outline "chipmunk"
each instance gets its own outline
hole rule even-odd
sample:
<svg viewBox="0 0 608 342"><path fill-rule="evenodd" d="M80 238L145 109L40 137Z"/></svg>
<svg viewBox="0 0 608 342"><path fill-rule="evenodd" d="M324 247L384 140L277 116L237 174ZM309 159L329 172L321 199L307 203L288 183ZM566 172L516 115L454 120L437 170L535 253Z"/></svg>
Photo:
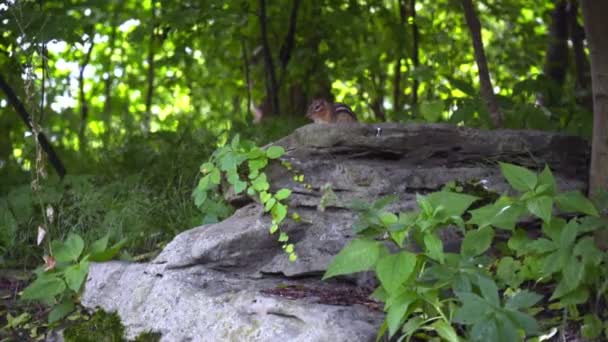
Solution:
<svg viewBox="0 0 608 342"><path fill-rule="evenodd" d="M306 117L310 119L315 123L349 123L358 122L355 114L348 106L342 103L332 103L323 99L315 99L308 108L306 115Z"/></svg>

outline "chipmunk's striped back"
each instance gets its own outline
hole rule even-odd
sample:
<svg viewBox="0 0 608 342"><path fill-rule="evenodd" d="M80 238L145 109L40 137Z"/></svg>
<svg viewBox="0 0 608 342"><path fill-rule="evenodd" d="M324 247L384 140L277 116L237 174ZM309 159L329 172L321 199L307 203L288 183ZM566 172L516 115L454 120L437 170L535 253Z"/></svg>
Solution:
<svg viewBox="0 0 608 342"><path fill-rule="evenodd" d="M358 121L355 114L350 108L350 107L342 103L332 103L323 99L317 99L312 102L307 111L307 117L317 123L350 123Z"/></svg>

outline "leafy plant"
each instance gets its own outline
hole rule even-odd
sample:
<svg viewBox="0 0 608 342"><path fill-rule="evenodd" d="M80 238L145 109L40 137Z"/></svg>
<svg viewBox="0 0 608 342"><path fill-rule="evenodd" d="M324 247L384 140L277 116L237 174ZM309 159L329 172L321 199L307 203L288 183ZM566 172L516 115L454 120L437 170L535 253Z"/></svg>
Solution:
<svg viewBox="0 0 608 342"><path fill-rule="evenodd" d="M380 284L371 296L385 303L386 318L378 337L386 333L410 340L417 331L430 331L448 341L459 341L463 338L472 341L515 341L541 332L541 326L534 316L539 310L533 307L543 299L554 302L547 310L566 310L566 317L576 318L577 306L586 305L597 312L585 316L582 335L596 337L602 334L602 318L606 318L599 302L606 303L606 285L608 278L606 254L596 246L592 233L608 226L591 202L578 192L559 192L549 167L538 174L516 165L501 163L500 168L507 181L520 195L514 197L504 194L494 201L474 209L469 209L479 198L466 194L445 190L417 197L419 210L415 212L395 213L383 209L397 196L384 197L369 205L357 203L352 207L361 214L352 229L360 236L350 242L334 259L327 269L324 278L364 271L374 271ZM449 226L463 234L459 253L446 253L440 233ZM542 222L541 236L533 240L523 228L516 227L521 218L531 215ZM553 293L545 298L521 286L533 283L545 283ZM585 214L567 219L555 215L554 205L563 212ZM497 234L496 229L501 230L502 248L493 248ZM409 245L410 239L422 250L418 253ZM397 252L391 252L386 243L397 245ZM595 305L588 305L592 294L595 298Z"/></svg>
<svg viewBox="0 0 608 342"><path fill-rule="evenodd" d="M291 190L284 188L274 192L270 191L270 184L264 169L271 160L279 159L285 152L281 146L270 146L264 150L249 141L241 141L237 134L230 143L217 149L211 156L209 160L201 165L200 170L203 175L193 193L195 205L214 217L206 217L205 222L213 222L223 215L209 209L225 206L219 190L223 180L228 183L235 195L244 194L257 198L264 207L265 212L269 212L272 218L271 225L269 229L271 234L279 232L278 241L282 242L282 247L292 261L297 259L293 244L289 243L289 237L285 232L280 230L280 224L287 218L288 208L284 202L291 194Z"/></svg>
<svg viewBox="0 0 608 342"><path fill-rule="evenodd" d="M25 300L37 300L45 303L53 307L48 316L49 323L53 323L63 318L75 309L75 304L84 282L88 274L90 262L101 262L111 260L128 241L124 239L109 247L109 234L94 242L85 251L85 245L83 240L78 234L70 233L65 241L53 240L51 244L51 255L45 257L45 265L36 269L36 280L23 290L21 298Z"/></svg>

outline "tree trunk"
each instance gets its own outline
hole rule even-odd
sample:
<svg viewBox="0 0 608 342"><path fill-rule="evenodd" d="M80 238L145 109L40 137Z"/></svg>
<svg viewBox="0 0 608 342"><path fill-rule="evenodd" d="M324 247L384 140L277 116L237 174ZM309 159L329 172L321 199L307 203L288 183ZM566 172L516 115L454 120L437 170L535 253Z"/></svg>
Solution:
<svg viewBox="0 0 608 342"><path fill-rule="evenodd" d="M503 115L499 108L497 100L495 96L489 74L488 67L481 35L481 26L478 18L476 14L471 0L462 0L462 4L464 9L465 18L470 31L474 49L475 58L478 68L481 96L490 115L490 118L494 127L498 128L502 127Z"/></svg>
<svg viewBox="0 0 608 342"><path fill-rule="evenodd" d="M142 128L144 134L149 133L152 113L151 114L151 109L154 90L155 66L155 40L156 20L156 10L155 8L156 0L151 0L151 23L150 21L151 30L149 40L149 47L147 59L148 68L147 73L147 91L144 116L142 119L143 123Z"/></svg>
<svg viewBox="0 0 608 342"><path fill-rule="evenodd" d="M568 39L568 21L567 4L565 0L556 1L555 7L552 12L544 69L544 74L549 81L549 86L536 98L539 104L550 107L559 105L562 98L562 92L568 66L569 62Z"/></svg>
<svg viewBox="0 0 608 342"><path fill-rule="evenodd" d="M415 8L416 4L416 0L410 0L410 9L412 21L412 45L413 43L412 52L412 58L413 66L414 70L419 67L420 63L419 58L419 32L417 24L416 15L416 10ZM419 81L416 79L414 79L412 89L412 107L416 107L418 103L418 95Z"/></svg>
<svg viewBox="0 0 608 342"><path fill-rule="evenodd" d="M280 110L278 92L278 88L274 66L269 44L268 39L268 35L266 21L267 20L266 13L266 4L265 0L259 0L259 16L264 63L265 68L266 90L266 96L268 100L270 112L273 114L278 114Z"/></svg>
<svg viewBox="0 0 608 342"><path fill-rule="evenodd" d="M80 151L83 151L86 146L86 129L88 118L88 103L84 89L84 72L86 67L89 63L93 48L94 45L93 34L92 32L89 36L90 37L89 41L90 45L86 52L82 63L79 72L79 102L80 106L81 116L79 131L79 143Z"/></svg>
<svg viewBox="0 0 608 342"><path fill-rule="evenodd" d="M0 74L0 88L6 95L8 101L19 115L29 129L34 132L33 123L31 117L8 83L4 79ZM38 130L36 139L38 143L47 156L51 165L52 165L61 179L65 176L66 170L62 162L57 155L43 132Z"/></svg>
<svg viewBox="0 0 608 342"><path fill-rule="evenodd" d="M112 91L113 73L114 69L112 61L112 57L114 54L116 46L118 23L118 16L121 11L126 1L119 1L119 3L114 10L111 22L112 27L109 39L109 51L107 55L108 61L105 67L104 71L107 77L104 81L104 106L103 111L104 131L103 138L104 147L107 147L110 139L112 119L111 107L112 101Z"/></svg>
<svg viewBox="0 0 608 342"><path fill-rule="evenodd" d="M590 67L588 57L585 51L584 42L585 36L584 29L578 22L578 0L570 0L568 8L569 34L572 44L576 77L575 90L575 97L578 104L582 106L590 112L593 112L593 102L591 94L591 90Z"/></svg>
<svg viewBox="0 0 608 342"><path fill-rule="evenodd" d="M600 193L601 190L608 191L608 38L608 26L606 22L606 15L608 11L608 1L602 0L581 0L586 36L590 54L591 74L593 98L594 118L589 186L589 192L592 196Z"/></svg>

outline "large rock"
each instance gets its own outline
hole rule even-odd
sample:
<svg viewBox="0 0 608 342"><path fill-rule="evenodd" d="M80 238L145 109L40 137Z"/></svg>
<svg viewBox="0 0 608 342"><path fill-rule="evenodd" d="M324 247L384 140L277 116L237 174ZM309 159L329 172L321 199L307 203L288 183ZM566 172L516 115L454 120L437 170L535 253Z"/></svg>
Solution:
<svg viewBox="0 0 608 342"><path fill-rule="evenodd" d="M293 190L289 209L300 214L302 221L287 223L285 229L295 243L299 259L294 263L289 262L276 239L268 234L269 220L259 205L251 201L233 198L235 204L242 206L233 216L222 222L192 229L179 234L151 263L135 264L116 262L92 265L82 301L84 306L119 312L131 337L148 330L162 332L164 341L373 341L383 317L373 302L368 301L358 285L362 283L346 278L321 283L320 278L331 259L353 236L351 226L356 217L347 207L355 198L369 202L381 196L395 193L401 199L390 207L395 211L416 209L415 195L439 190L446 183L453 180L480 180L491 190L502 192L509 190L497 167L497 161L504 161L539 169L547 164L552 168L559 187L564 190L585 188L588 162L588 144L576 137L533 131L486 131L443 125L402 125L395 124L355 125L308 125L276 143L288 151L283 159L305 176L306 186L293 180L293 174L277 163L268 169L274 189L287 187ZM335 197L325 205L318 206L324 189L331 188Z"/></svg>

